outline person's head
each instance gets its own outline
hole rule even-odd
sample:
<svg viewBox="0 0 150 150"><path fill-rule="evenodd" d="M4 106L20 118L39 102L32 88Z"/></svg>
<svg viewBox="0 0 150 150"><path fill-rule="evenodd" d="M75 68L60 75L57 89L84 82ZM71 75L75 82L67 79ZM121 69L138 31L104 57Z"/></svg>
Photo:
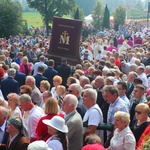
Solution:
<svg viewBox="0 0 150 150"><path fill-rule="evenodd" d="M55 75L53 78L53 83L55 87L56 87L62 83L62 77L61 76Z"/></svg>
<svg viewBox="0 0 150 150"><path fill-rule="evenodd" d="M8 114L8 113L6 108L2 106L0 106L0 126L2 126L7 118Z"/></svg>
<svg viewBox="0 0 150 150"><path fill-rule="evenodd" d="M142 74L145 70L146 69L142 66L139 66L137 69L137 73L138 75Z"/></svg>
<svg viewBox="0 0 150 150"><path fill-rule="evenodd" d="M10 93L7 95L8 101L8 105L13 111L16 107L17 105L18 107L19 103L19 95L15 93Z"/></svg>
<svg viewBox="0 0 150 150"><path fill-rule="evenodd" d="M127 85L126 82L118 82L116 86L117 86L118 90L118 93L120 97L123 97L126 93L127 89Z"/></svg>
<svg viewBox="0 0 150 150"><path fill-rule="evenodd" d="M131 64L130 67L130 72L133 72L131 71L136 72L137 70L137 65L135 64Z"/></svg>
<svg viewBox="0 0 150 150"><path fill-rule="evenodd" d="M28 59L25 55L22 59L22 63L25 64L27 64L28 60Z"/></svg>
<svg viewBox="0 0 150 150"><path fill-rule="evenodd" d="M72 77L68 77L67 82L67 86L72 85L70 84L76 83L76 78Z"/></svg>
<svg viewBox="0 0 150 150"><path fill-rule="evenodd" d="M17 57L21 60L23 57L23 53L22 52L18 52L17 55Z"/></svg>
<svg viewBox="0 0 150 150"><path fill-rule="evenodd" d="M49 59L48 62L48 66L53 67L54 67L54 65L55 63L53 59Z"/></svg>
<svg viewBox="0 0 150 150"><path fill-rule="evenodd" d="M145 72L147 75L150 74L150 65L148 65L147 67L146 65Z"/></svg>
<svg viewBox="0 0 150 150"><path fill-rule="evenodd" d="M39 59L41 62L45 62L45 56L43 55L41 55Z"/></svg>
<svg viewBox="0 0 150 150"><path fill-rule="evenodd" d="M50 91L49 90L45 90L47 91L44 91L42 95L43 100L44 104L48 99L52 97L52 95Z"/></svg>
<svg viewBox="0 0 150 150"><path fill-rule="evenodd" d="M42 66L38 66L37 72L41 73L42 75L45 71L45 70L44 66L40 65Z"/></svg>
<svg viewBox="0 0 150 150"><path fill-rule="evenodd" d="M16 74L16 70L14 68L10 68L8 71L8 76L13 77L14 78Z"/></svg>
<svg viewBox="0 0 150 150"><path fill-rule="evenodd" d="M48 99L45 104L45 114L58 114L58 102L54 97L53 99L52 97Z"/></svg>
<svg viewBox="0 0 150 150"><path fill-rule="evenodd" d="M105 86L104 86L102 94L103 98L109 103L114 103L115 102L117 98L119 93L118 94L118 90L116 86L114 85L107 85Z"/></svg>
<svg viewBox="0 0 150 150"><path fill-rule="evenodd" d="M47 125L48 127L48 133L52 135L59 133L57 132L68 133L68 128L66 124L65 126L65 120L61 117L59 116L55 116L50 120L47 119L43 120L43 123Z"/></svg>
<svg viewBox="0 0 150 150"><path fill-rule="evenodd" d="M100 87L104 86L104 78L102 76L98 76L95 78L95 82L94 85L96 89L100 88Z"/></svg>
<svg viewBox="0 0 150 150"><path fill-rule="evenodd" d="M134 87L139 84L142 85L143 81L139 78L135 78L133 82Z"/></svg>
<svg viewBox="0 0 150 150"><path fill-rule="evenodd" d="M53 150L47 146L49 145L44 141L42 140L37 140L39 141L35 141L29 144L27 148L27 150Z"/></svg>
<svg viewBox="0 0 150 150"><path fill-rule="evenodd" d="M149 115L150 111L149 105L145 103L140 103L136 106L135 110L135 113L136 119L142 122L143 121L145 121L146 122Z"/></svg>
<svg viewBox="0 0 150 150"><path fill-rule="evenodd" d="M117 111L114 115L114 124L116 128L118 128L119 131L121 131L126 127L129 125L130 121L130 115L128 113L121 111Z"/></svg>
<svg viewBox="0 0 150 150"><path fill-rule="evenodd" d="M94 71L95 71L95 68L93 67L89 67L88 70L88 74L92 76Z"/></svg>
<svg viewBox="0 0 150 150"><path fill-rule="evenodd" d="M81 96L82 87L78 84L76 83L71 84L68 88L67 91L68 94L72 94L76 96L78 98L80 96Z"/></svg>
<svg viewBox="0 0 150 150"><path fill-rule="evenodd" d="M46 90L50 90L50 83L46 80L42 80L40 83L40 91L43 92Z"/></svg>
<svg viewBox="0 0 150 150"><path fill-rule="evenodd" d="M24 111L28 111L32 109L34 107L34 103L33 105L31 97L27 94L22 94L19 98L20 106Z"/></svg>
<svg viewBox="0 0 150 150"><path fill-rule="evenodd" d="M92 89L85 89L83 92L83 103L88 109L94 105L95 105L97 98L97 94L96 90Z"/></svg>
<svg viewBox="0 0 150 150"><path fill-rule="evenodd" d="M64 98L62 105L62 110L67 114L71 113L72 111L76 110L76 108L78 104L78 100L76 96L72 94L67 94Z"/></svg>
<svg viewBox="0 0 150 150"><path fill-rule="evenodd" d="M57 95L62 96L66 93L66 87L62 85L58 85L56 91Z"/></svg>
<svg viewBox="0 0 150 150"><path fill-rule="evenodd" d="M31 95L32 91L32 88L30 86L26 85L22 85L21 87L20 85L20 94L23 95L21 94L26 94Z"/></svg>
<svg viewBox="0 0 150 150"><path fill-rule="evenodd" d="M84 76L80 76L80 80L79 78L81 87L84 87L85 84L90 84L90 81L88 77Z"/></svg>
<svg viewBox="0 0 150 150"><path fill-rule="evenodd" d="M91 84L87 84L83 86L85 87L82 89L86 89L91 88L93 89L93 86Z"/></svg>
<svg viewBox="0 0 150 150"><path fill-rule="evenodd" d="M16 118L13 117L9 119L8 122L6 129L7 127L6 131L10 134L9 135L13 136L17 134L18 133L22 133L24 136L28 137L28 132L25 125L24 124L23 120L19 117L14 117Z"/></svg>
<svg viewBox="0 0 150 150"><path fill-rule="evenodd" d="M139 85L139 84L135 86L133 91L134 97L137 101L141 99L145 92L145 87L143 85Z"/></svg>
<svg viewBox="0 0 150 150"><path fill-rule="evenodd" d="M138 75L136 72L131 71L131 73L130 71L127 77L128 82L133 82L136 77L137 79Z"/></svg>
<svg viewBox="0 0 150 150"><path fill-rule="evenodd" d="M101 140L99 136L95 134L90 134L86 136L85 140L84 140L86 144L93 144L97 143L101 144Z"/></svg>
<svg viewBox="0 0 150 150"><path fill-rule="evenodd" d="M12 64L11 62L11 67L15 69L17 71L19 71L20 67L17 63L13 62Z"/></svg>
<svg viewBox="0 0 150 150"><path fill-rule="evenodd" d="M35 78L32 76L27 76L25 82L25 84L31 87L32 89L35 85Z"/></svg>

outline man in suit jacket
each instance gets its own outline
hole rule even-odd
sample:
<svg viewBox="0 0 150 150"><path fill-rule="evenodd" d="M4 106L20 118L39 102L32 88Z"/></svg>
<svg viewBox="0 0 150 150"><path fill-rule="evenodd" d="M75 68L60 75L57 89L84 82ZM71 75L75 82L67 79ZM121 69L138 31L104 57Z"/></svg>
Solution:
<svg viewBox="0 0 150 150"><path fill-rule="evenodd" d="M28 135L27 131L23 123L22 124L23 120L20 118L10 118L8 122L7 128L7 132L9 133L10 140L9 138L7 145L6 150L27 150L28 144L29 146L29 141L27 137Z"/></svg>
<svg viewBox="0 0 150 150"><path fill-rule="evenodd" d="M71 69L68 65L67 63L67 59L66 58L62 58L61 61L62 64L61 65L57 67L58 75L62 77L63 81L62 80L62 85L66 86L67 80L68 78L71 74Z"/></svg>
<svg viewBox="0 0 150 150"><path fill-rule="evenodd" d="M48 62L48 67L45 71L43 75L44 76L47 78L49 83L50 83L51 87L55 86L53 84L53 77L56 75L58 75L58 73L54 68L54 64L55 64L54 60L50 59Z"/></svg>
<svg viewBox="0 0 150 150"><path fill-rule="evenodd" d="M5 63L5 64L9 66L10 67L11 66L11 62L12 62L10 57L10 53L7 49L5 52L5 58L6 56Z"/></svg>
<svg viewBox="0 0 150 150"><path fill-rule="evenodd" d="M68 93L72 94L76 96L78 100L78 104L76 108L77 112L81 115L81 118L83 118L87 110L88 109L84 106L86 105L83 105L83 101L81 97L81 94L82 88L79 84L75 83L73 84L71 84L68 88Z"/></svg>
<svg viewBox="0 0 150 150"><path fill-rule="evenodd" d="M7 95L10 93L15 93L19 94L19 85L18 80L17 82L14 78L16 73L16 70L14 68L10 68L8 71L8 77L5 79L1 81L1 87L2 93L6 101L7 99Z"/></svg>
<svg viewBox="0 0 150 150"><path fill-rule="evenodd" d="M43 75L43 74L45 70L45 69L42 65L38 67L37 74L33 76L35 79L36 81L36 85L39 89L40 85L40 82L43 80L49 80L44 76Z"/></svg>
<svg viewBox="0 0 150 150"><path fill-rule="evenodd" d="M81 150L83 142L82 140L83 140L82 134L83 130L83 125L82 120L80 115L76 110L76 106L77 108L78 101L76 97L77 96L75 96L71 94L67 94L64 98L62 105L62 110L66 113L65 118L66 126L67 124L69 132L67 134L69 141L69 150Z"/></svg>
<svg viewBox="0 0 150 150"><path fill-rule="evenodd" d="M13 62L12 64L11 62L11 67L15 69L16 71L16 73L14 78L17 82L18 80L19 86L19 87L25 84L26 75L23 73L19 72L20 67L17 63Z"/></svg>
<svg viewBox="0 0 150 150"><path fill-rule="evenodd" d="M7 112L6 108L5 108L2 106L0 106L0 126L1 130L0 135L0 150L5 150L6 148L6 146L8 138L8 133L6 132L7 120L6 121L7 116Z"/></svg>
<svg viewBox="0 0 150 150"><path fill-rule="evenodd" d="M134 79L138 77L138 74L136 72L130 71L132 72L129 72L127 80L127 90L126 95L129 100L130 98L130 96L134 88L133 83Z"/></svg>
<svg viewBox="0 0 150 150"><path fill-rule="evenodd" d="M39 106L41 106L42 100L42 96L40 90L36 87L35 82L35 78L32 76L27 76L26 79L25 84L31 87L32 89L31 98L33 103Z"/></svg>

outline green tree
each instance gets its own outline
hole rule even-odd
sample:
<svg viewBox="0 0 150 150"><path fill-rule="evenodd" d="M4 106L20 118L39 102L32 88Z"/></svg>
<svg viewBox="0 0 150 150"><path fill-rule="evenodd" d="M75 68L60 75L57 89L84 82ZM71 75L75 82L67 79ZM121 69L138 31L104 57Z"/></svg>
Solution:
<svg viewBox="0 0 150 150"><path fill-rule="evenodd" d="M120 5L121 6L118 6L115 10L113 15L114 17L114 23L117 25L123 25L125 22L126 12L126 8L125 7Z"/></svg>
<svg viewBox="0 0 150 150"><path fill-rule="evenodd" d="M0 3L0 36L3 37L7 37L7 38L11 35L15 35L19 33L21 29L22 19L22 10L20 4L17 2L13 2L10 0L1 0Z"/></svg>
<svg viewBox="0 0 150 150"><path fill-rule="evenodd" d="M72 12L72 18L77 19L84 20L84 16L83 11L82 9L76 6L76 8L75 6Z"/></svg>
<svg viewBox="0 0 150 150"><path fill-rule="evenodd" d="M53 19L53 15L54 16L62 17L63 15L67 15L71 12L73 7L74 7L76 3L75 4L75 0L27 0L28 3L31 8L33 8L37 9L38 12L43 16L43 20L46 25L47 35L49 34L49 30L48 29L49 23L51 23Z"/></svg>
<svg viewBox="0 0 150 150"><path fill-rule="evenodd" d="M95 6L93 11L92 14L93 19L93 23L92 23L95 29L97 30L101 30L102 26L103 15L101 14L103 14L103 10L101 1L99 0L98 0L96 6Z"/></svg>
<svg viewBox="0 0 150 150"><path fill-rule="evenodd" d="M103 22L103 28L111 29L110 28L110 13L108 9L107 5L106 5L104 13Z"/></svg>
<svg viewBox="0 0 150 150"><path fill-rule="evenodd" d="M74 19L80 19L79 13L79 9L78 6L75 14Z"/></svg>

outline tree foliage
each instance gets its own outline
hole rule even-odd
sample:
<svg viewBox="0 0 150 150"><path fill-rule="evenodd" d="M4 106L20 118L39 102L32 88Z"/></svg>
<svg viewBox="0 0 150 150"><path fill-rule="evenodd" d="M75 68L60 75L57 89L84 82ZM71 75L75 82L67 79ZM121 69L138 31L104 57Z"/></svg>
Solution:
<svg viewBox="0 0 150 150"><path fill-rule="evenodd" d="M115 9L114 13L113 17L114 15L114 23L118 25L123 25L125 22L126 12L126 8L125 7L120 5L121 6L119 6Z"/></svg>
<svg viewBox="0 0 150 150"><path fill-rule="evenodd" d="M96 6L95 6L93 11L92 14L93 19L93 23L92 23L95 29L97 30L101 30L102 28L103 13L103 11L102 4L100 0L98 0Z"/></svg>
<svg viewBox="0 0 150 150"><path fill-rule="evenodd" d="M9 35L15 35L19 33L21 29L22 19L22 10L20 4L17 2L13 2L10 0L1 0L0 3L0 36L3 37L7 37L8 39Z"/></svg>
<svg viewBox="0 0 150 150"><path fill-rule="evenodd" d="M103 22L103 28L111 29L110 28L110 13L108 9L107 5L106 5L104 13Z"/></svg>
<svg viewBox="0 0 150 150"><path fill-rule="evenodd" d="M63 17L61 16L66 15L67 15L71 12L73 7L74 7L76 3L75 4L75 0L27 0L28 3L31 8L33 8L37 9L37 11L43 16L44 22L47 16L48 20L48 22L52 22L53 18L53 16Z"/></svg>
<svg viewBox="0 0 150 150"><path fill-rule="evenodd" d="M73 18L75 19L84 20L84 16L83 11L81 8L77 7L75 7L72 13Z"/></svg>

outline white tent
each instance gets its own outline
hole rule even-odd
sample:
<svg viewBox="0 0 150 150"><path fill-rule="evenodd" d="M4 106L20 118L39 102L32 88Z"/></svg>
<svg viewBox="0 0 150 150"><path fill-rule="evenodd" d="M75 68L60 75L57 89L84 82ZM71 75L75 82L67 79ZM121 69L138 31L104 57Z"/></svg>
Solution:
<svg viewBox="0 0 150 150"><path fill-rule="evenodd" d="M86 26L87 25L88 25L92 23L93 19L91 14L90 14L84 18Z"/></svg>

